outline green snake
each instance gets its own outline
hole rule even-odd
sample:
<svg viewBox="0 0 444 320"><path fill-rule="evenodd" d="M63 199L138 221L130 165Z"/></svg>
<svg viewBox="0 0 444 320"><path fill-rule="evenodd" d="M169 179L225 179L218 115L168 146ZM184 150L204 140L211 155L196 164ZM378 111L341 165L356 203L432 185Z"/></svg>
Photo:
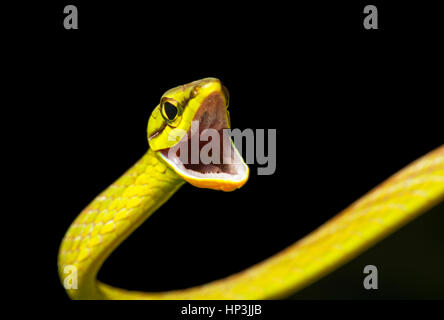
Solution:
<svg viewBox="0 0 444 320"><path fill-rule="evenodd" d="M440 201L444 198L444 145L406 167L375 188L317 229L287 248L271 257L243 271L222 279L188 289L149 293L128 290L112 287L97 280L96 276L103 263L116 247L164 203L186 182L199 188L232 191L243 186L249 178L249 169L229 137L222 135L224 129L231 128L228 107L228 90L216 78L207 78L171 89L165 93L151 115L147 130L149 149L139 161L91 202L72 223L61 243L58 260L59 277L65 285L68 276L76 276L76 287L64 286L71 299L264 299L285 297L301 289L342 265L378 241ZM186 150L195 135L204 135L205 129L213 129L226 144L219 156L219 163L187 162L176 150ZM191 125L197 121L200 130L195 131ZM199 144L199 150L205 147Z"/></svg>

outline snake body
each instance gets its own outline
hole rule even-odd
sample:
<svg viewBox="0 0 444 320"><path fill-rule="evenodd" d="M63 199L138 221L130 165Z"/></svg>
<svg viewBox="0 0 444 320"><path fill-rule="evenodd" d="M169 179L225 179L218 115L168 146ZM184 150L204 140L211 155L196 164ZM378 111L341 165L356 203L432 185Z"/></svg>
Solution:
<svg viewBox="0 0 444 320"><path fill-rule="evenodd" d="M195 186L230 191L242 186L248 178L248 168L243 162L228 174L189 174L187 169L176 167L173 160L166 158L162 151L175 145L166 138L166 134L181 126L189 131L191 119L209 120L201 114L203 109L221 114L218 105L223 97L228 105L226 94L218 79L208 78L167 91L152 115L148 126L148 136L150 147L145 155L121 177L94 199L73 222L61 243L58 261L59 275L62 280L67 276L65 272L67 266L76 267L78 280L77 288L66 289L71 299L263 299L284 297L306 286L342 265L367 248L444 199L444 145L417 160L385 181L307 236L275 255L237 274L202 285L182 290L148 293L115 288L100 282L96 278L98 271L111 252L165 202L187 181ZM165 117L161 109L166 102L177 105L181 119ZM212 126L217 126L221 119L214 116ZM224 121L225 126L229 126L229 121Z"/></svg>

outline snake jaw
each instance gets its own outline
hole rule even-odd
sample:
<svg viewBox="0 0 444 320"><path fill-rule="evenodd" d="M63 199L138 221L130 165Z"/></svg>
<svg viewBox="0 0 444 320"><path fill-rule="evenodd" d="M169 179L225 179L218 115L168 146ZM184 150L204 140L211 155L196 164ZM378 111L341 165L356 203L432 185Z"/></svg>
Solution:
<svg viewBox="0 0 444 320"><path fill-rule="evenodd" d="M185 180L196 187L213 189L227 191L231 191L244 185L248 179L249 175L249 169L225 129L229 129L229 121L225 103L225 99L221 92L214 92L205 99L194 116L192 126L185 136L184 135L174 147L159 150L158 154L173 170ZM210 154L211 159L216 161L202 161L202 151L211 149ZM215 149L209 145L214 142ZM214 158L212 152L215 151ZM216 138L216 142L212 141Z"/></svg>

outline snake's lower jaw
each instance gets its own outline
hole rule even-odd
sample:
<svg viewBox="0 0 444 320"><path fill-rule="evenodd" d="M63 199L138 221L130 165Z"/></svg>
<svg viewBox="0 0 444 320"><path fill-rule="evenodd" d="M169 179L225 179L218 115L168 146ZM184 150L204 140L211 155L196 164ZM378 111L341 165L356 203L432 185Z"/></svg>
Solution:
<svg viewBox="0 0 444 320"><path fill-rule="evenodd" d="M247 181L249 177L249 168L232 142L230 137L224 135L222 130L220 130L221 141L223 141L220 154L219 161L214 161L207 164L203 163L201 157L194 164L190 156L191 161L182 161L179 152L175 152L171 149L167 149L161 150L158 154L174 171L186 181L196 187L227 191L232 191L243 186Z"/></svg>

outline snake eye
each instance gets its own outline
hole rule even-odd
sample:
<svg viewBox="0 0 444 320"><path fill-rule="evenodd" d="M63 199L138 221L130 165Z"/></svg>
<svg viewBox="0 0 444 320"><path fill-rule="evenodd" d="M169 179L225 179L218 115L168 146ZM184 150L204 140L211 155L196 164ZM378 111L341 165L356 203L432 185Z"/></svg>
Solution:
<svg viewBox="0 0 444 320"><path fill-rule="evenodd" d="M170 121L174 120L177 115L178 111L176 107L177 106L175 106L169 102L165 102L164 107L164 111L167 117Z"/></svg>
<svg viewBox="0 0 444 320"><path fill-rule="evenodd" d="M179 115L180 117L181 111L181 107L179 103L175 100L171 98L163 98L161 102L161 109L163 118L169 123L170 123L176 120Z"/></svg>

